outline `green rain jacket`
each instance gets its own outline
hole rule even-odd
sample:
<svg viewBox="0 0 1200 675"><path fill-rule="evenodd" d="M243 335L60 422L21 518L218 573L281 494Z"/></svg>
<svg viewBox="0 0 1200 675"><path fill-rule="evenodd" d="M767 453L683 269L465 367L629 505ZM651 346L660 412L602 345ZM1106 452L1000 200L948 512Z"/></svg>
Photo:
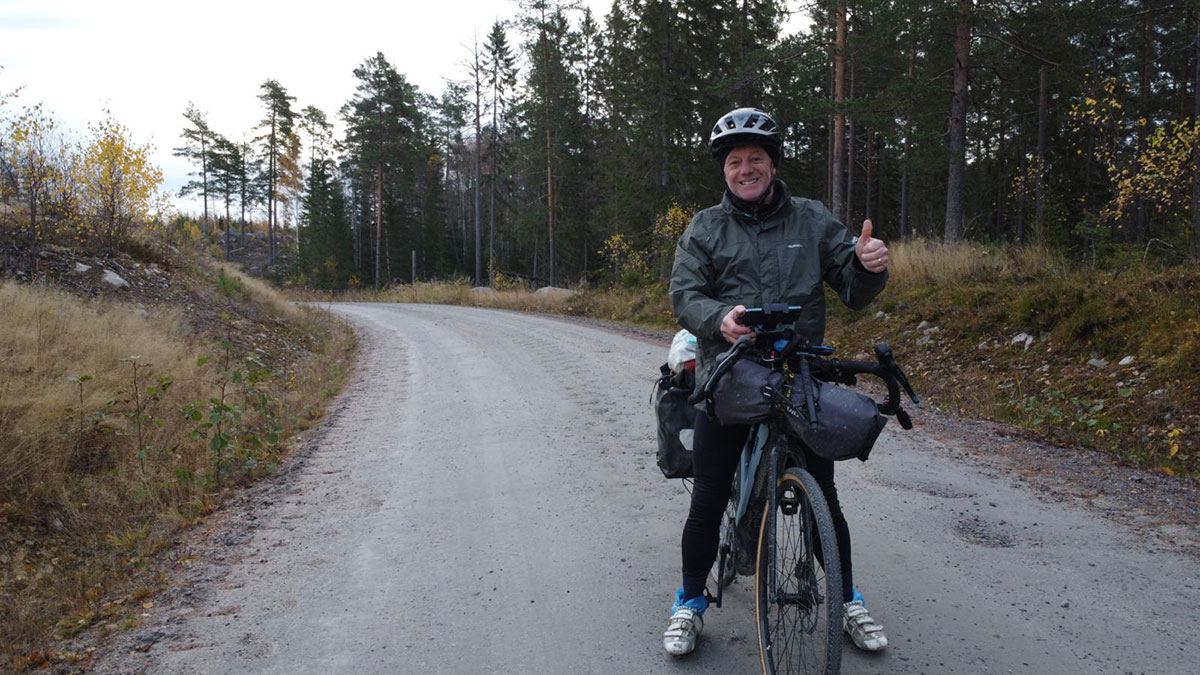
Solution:
<svg viewBox="0 0 1200 675"><path fill-rule="evenodd" d="M706 382L716 357L730 346L720 331L722 320L735 305L754 307L777 302L804 306L795 328L813 344L820 344L824 337L826 314L822 282L828 283L850 309L862 309L882 290L888 277L887 271L876 274L865 270L855 254L855 237L818 201L792 197L783 181L775 181L775 189L784 191L776 209L758 217L735 208L727 191L722 203L697 213L677 244L669 289L674 312L679 324L697 337L696 383Z"/></svg>

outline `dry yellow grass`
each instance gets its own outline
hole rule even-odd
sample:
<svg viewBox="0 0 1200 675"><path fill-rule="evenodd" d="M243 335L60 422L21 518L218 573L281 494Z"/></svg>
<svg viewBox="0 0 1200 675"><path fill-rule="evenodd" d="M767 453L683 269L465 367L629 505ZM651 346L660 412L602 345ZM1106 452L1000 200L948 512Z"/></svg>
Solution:
<svg viewBox="0 0 1200 675"><path fill-rule="evenodd" d="M247 298L253 303L267 308L277 315L293 320L301 320L304 312L297 306L263 281L246 275L235 265L228 263L218 263L217 268L238 281L244 287Z"/></svg>
<svg viewBox="0 0 1200 675"><path fill-rule="evenodd" d="M1036 271L1062 269L1065 264L1043 248L1034 246L1016 247L998 247L969 242L950 244L924 239L914 239L889 243L890 271L889 285L916 286L947 284L958 284L968 280L978 280L986 278L1021 277Z"/></svg>
<svg viewBox="0 0 1200 675"><path fill-rule="evenodd" d="M0 353L6 355L0 369L0 432L21 447L37 450L0 453L0 493L55 483L77 463L124 464L136 451L116 435L132 431L121 413L130 408L134 364L142 390L162 374L175 381L162 403L198 399L204 392L194 364L199 350L182 331L183 322L178 310L160 310L156 316L142 316L126 307L87 303L52 288L23 286L10 283L0 286L0 316L6 317L7 328L0 332ZM111 429L110 438L92 438L106 449L102 453L94 445L80 450L80 427L87 437L95 436L95 427ZM165 429L144 428L146 443L161 443ZM76 383L67 378L89 376L91 381ZM97 420L95 414L107 412L103 420ZM80 457L80 452L93 454L90 458Z"/></svg>
<svg viewBox="0 0 1200 675"><path fill-rule="evenodd" d="M256 305L259 312L286 319L288 335L304 335L312 351L288 362L285 373L258 385L270 397L266 409L252 403L246 385L229 385L227 403L244 409L244 423L234 430L238 462L218 478L207 442L190 437L199 422L185 419L180 409L218 394L217 382L235 363L224 363L221 347L189 333L180 309L155 309L146 315L128 304L88 302L48 287L8 284L0 286L0 473L0 653L8 663L20 664L30 649L43 647L49 634L69 635L97 621L118 622L124 609L104 601L116 589L132 590L154 584L149 555L172 542L173 532L213 509L230 483L260 475L281 457L283 449L251 445L250 433L261 439L275 426L283 439L319 419L326 400L340 389L353 360L354 340L349 328L320 311L297 308L265 285L227 268L244 286L244 302ZM201 355L213 355L203 368L196 361ZM137 367L137 396L132 377ZM171 379L165 389L158 377ZM234 362L244 354L229 354Z"/></svg>

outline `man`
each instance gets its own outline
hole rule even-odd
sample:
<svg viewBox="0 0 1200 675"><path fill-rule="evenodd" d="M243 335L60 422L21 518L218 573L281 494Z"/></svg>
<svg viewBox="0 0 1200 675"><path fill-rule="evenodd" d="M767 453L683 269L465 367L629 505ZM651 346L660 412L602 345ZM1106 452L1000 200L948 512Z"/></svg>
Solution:
<svg viewBox="0 0 1200 675"><path fill-rule="evenodd" d="M887 279L888 251L883 242L872 237L872 222L864 220L861 237L854 238L818 201L792 197L786 185L775 176L783 145L775 120L759 109L739 108L723 116L713 128L708 147L723 170L727 190L721 203L698 213L678 242L669 290L677 322L697 337L696 382L706 382L716 357L750 329L738 323L747 307L779 302L804 306L795 328L814 345L824 341L825 315L823 282L830 285L848 307L862 309L883 289ZM728 498L735 466L750 429L743 425L722 426L703 412L698 412L693 439L695 477L691 506L682 537L683 585L677 592L663 644L672 655L690 654L703 627L705 581L716 558L721 518ZM838 502L832 462L809 453L805 463L819 484L830 507L839 544L844 597L852 599L844 607L844 627L859 648L879 651L888 644L882 628L867 613L861 596L853 586L849 530Z"/></svg>

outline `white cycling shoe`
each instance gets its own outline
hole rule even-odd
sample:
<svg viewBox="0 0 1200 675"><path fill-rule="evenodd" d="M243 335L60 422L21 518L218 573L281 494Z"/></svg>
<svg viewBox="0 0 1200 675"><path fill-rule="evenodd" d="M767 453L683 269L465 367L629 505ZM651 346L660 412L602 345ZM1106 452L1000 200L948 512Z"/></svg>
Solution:
<svg viewBox="0 0 1200 675"><path fill-rule="evenodd" d="M862 602L855 600L844 604L843 611L843 627L858 648L868 651L881 651L887 646L888 641L881 624L877 623L868 613Z"/></svg>
<svg viewBox="0 0 1200 675"><path fill-rule="evenodd" d="M690 599L686 603L682 601L682 588L677 593L667 628L663 636L664 649L673 656L683 656L694 651L697 639L703 628L703 613L707 607L707 600L703 595Z"/></svg>

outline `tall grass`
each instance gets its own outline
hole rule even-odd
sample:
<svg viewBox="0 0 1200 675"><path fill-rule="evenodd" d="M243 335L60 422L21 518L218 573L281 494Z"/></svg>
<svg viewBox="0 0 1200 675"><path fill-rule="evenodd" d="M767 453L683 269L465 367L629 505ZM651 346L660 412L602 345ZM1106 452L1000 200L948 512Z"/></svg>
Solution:
<svg viewBox="0 0 1200 675"><path fill-rule="evenodd" d="M230 285L238 288L237 295L245 298L255 305L268 308L275 315L295 321L303 319L304 314L303 310L266 283L261 280L245 274L235 265L227 263L220 263L217 267L219 276L232 280Z"/></svg>
<svg viewBox="0 0 1200 675"><path fill-rule="evenodd" d="M939 286L960 284L972 280L978 280L1027 277L1042 272L1062 273L1067 267L1065 261L1043 247L1033 246L1002 246L965 242L946 244L926 239L913 239L889 243L889 287Z"/></svg>
<svg viewBox="0 0 1200 675"><path fill-rule="evenodd" d="M180 310L161 308L153 319L116 305L88 304L53 288L22 286L10 283L0 286L0 315L5 316L9 327L0 333L0 352L5 354L0 370L4 384L0 399L0 432L21 446L36 440L37 452L31 457L21 452L0 454L0 500L7 501L13 491L39 490L59 482L83 461L79 454L89 453L92 466L123 465L131 451L120 438L131 430L122 414L131 393L133 356L140 367L139 379L152 384L156 376L170 374L175 383L170 392L172 401L194 399L205 394L194 363L200 350L184 332ZM82 383L82 404L78 385L67 378L90 375L90 381ZM151 441L160 442L165 431L155 427ZM91 442L80 443L81 426Z"/></svg>
<svg viewBox="0 0 1200 675"><path fill-rule="evenodd" d="M299 309L264 285L227 267L221 273L234 280L256 313L286 320L287 335L302 337L309 351L286 359L286 369L254 386L228 378L244 355L190 332L180 308L157 307L143 314L126 304L88 302L48 287L8 284L0 286L0 448L0 654L14 664L53 633L66 637L93 623L128 620L119 604L101 604L105 595L116 589L154 583L148 562L151 552L169 544L174 531L212 510L230 482L267 473L284 451L266 440L278 434L285 439L319 417L323 402L338 391L351 365L355 341L347 328L319 311ZM185 418L180 410L198 401L208 419L208 400L216 395L220 380L227 381L228 403L242 408L243 420L226 428L240 450L220 469L206 439L192 437L203 422Z"/></svg>

